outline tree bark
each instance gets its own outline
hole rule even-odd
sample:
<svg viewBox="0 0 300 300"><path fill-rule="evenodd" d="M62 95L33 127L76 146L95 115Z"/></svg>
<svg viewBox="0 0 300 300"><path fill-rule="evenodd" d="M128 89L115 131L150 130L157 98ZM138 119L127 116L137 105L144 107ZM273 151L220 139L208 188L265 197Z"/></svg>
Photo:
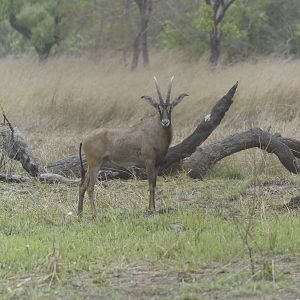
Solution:
<svg viewBox="0 0 300 300"><path fill-rule="evenodd" d="M32 33L30 29L24 25L17 22L16 15L12 13L9 16L9 21L12 28L13 28L21 34L27 39L30 40L32 35Z"/></svg>
<svg viewBox="0 0 300 300"><path fill-rule="evenodd" d="M210 33L210 52L209 63L214 66L218 63L220 55L220 35L219 30L217 25L214 25L214 26L211 32Z"/></svg>
<svg viewBox="0 0 300 300"><path fill-rule="evenodd" d="M222 34L220 27L220 24L224 18L226 12L229 8L235 1L236 0L230 0L226 2L226 0L206 0L206 4L212 7L214 13L213 16L213 20L212 18L213 25L212 29L210 33L210 54L209 63L213 66L217 65L220 55L221 38Z"/></svg>
<svg viewBox="0 0 300 300"><path fill-rule="evenodd" d="M27 144L25 139L17 127L13 127L6 117L4 113L3 115L5 122L0 126L0 134L2 150L5 152L6 156L11 159L19 161L24 169L31 177L31 178L24 176L13 175L0 173L0 181L21 183L30 181L32 177L42 182L51 183L58 182L66 184L73 184L78 182L78 180L72 180L58 174L46 173L42 167L38 164L38 160L33 156Z"/></svg>
<svg viewBox="0 0 300 300"><path fill-rule="evenodd" d="M235 134L202 147L200 146L220 123L233 102L233 97L237 87L236 83L216 104L211 111L200 122L192 134L177 145L170 148L164 162L161 167L160 175L170 173L175 170L182 169L186 170L191 177L196 178L203 178L206 174L217 162L225 157L246 149L257 147L270 153L274 153L282 164L288 171L296 174L300 173L300 164L297 158L300 158L300 141L294 139L282 137L280 134L271 134L258 128L251 129L245 132ZM40 181L48 183L59 182L65 184L76 184L80 181L67 178L70 177L80 177L80 163L78 155L69 157L50 163L44 167L40 166L37 159L31 153L24 138L17 128L12 126L3 113L5 122L0 127L0 134L2 145L2 149L9 158L20 161L23 167L31 177L6 175L0 173L0 181L13 182L27 182L34 178ZM120 178L125 179L134 177L142 179L146 179L146 173L144 169L135 167L128 169L124 169L108 162L100 169L99 178L103 180ZM86 161L83 156L83 161L86 166Z"/></svg>
<svg viewBox="0 0 300 300"><path fill-rule="evenodd" d="M254 128L244 132L232 135L220 141L216 141L204 147L198 147L196 151L188 158L183 161L182 165L183 169L187 171L192 178L198 178L202 179L206 174L208 170L212 168L218 161L230 155L248 149L256 147L266 151L269 153L274 153L278 158L284 167L290 172L296 174L300 173L300 165L295 156L294 153L298 152L299 157L300 141L293 141L293 146L298 145L292 151L288 145L292 141L289 139L284 139L277 135L271 134L258 128ZM284 144L286 140L288 144Z"/></svg>
<svg viewBox="0 0 300 300"><path fill-rule="evenodd" d="M161 169L171 171L177 169L181 162L181 160L191 155L196 149L200 145L204 142L217 127L220 123L233 102L233 98L235 94L238 85L238 81L215 105L212 109L200 122L192 134L181 142L181 143L169 149L162 165Z"/></svg>
<svg viewBox="0 0 300 300"><path fill-rule="evenodd" d="M139 58L140 52L140 33L139 33L135 36L133 44L133 56L132 60L131 69L132 71L136 69L138 65Z"/></svg>
<svg viewBox="0 0 300 300"><path fill-rule="evenodd" d="M220 99L213 108L200 122L192 134L177 145L169 149L160 170L160 174L165 174L181 168L180 164L182 159L191 155L201 143L203 143L214 130L218 126L233 102L233 98L237 88L238 84L237 82L227 93L227 94ZM65 176L80 176L80 164L78 155L74 155L57 161L51 162L47 165L46 170L52 173L56 173ZM107 162L101 167L100 178L120 178L125 179L134 177L145 178L146 174L145 169L134 168L129 171ZM83 155L83 162L86 169L86 161Z"/></svg>
<svg viewBox="0 0 300 300"><path fill-rule="evenodd" d="M142 50L143 56L143 63L144 67L147 67L149 64L149 60L148 41L148 34L149 22L152 11L152 0L147 0L148 4L145 9L146 10L144 15L143 18L143 25L142 23L143 33L141 39Z"/></svg>
<svg viewBox="0 0 300 300"><path fill-rule="evenodd" d="M8 183L25 183L30 181L31 179L32 178L23 176L15 175L11 175L0 173L0 181L2 181Z"/></svg>
<svg viewBox="0 0 300 300"><path fill-rule="evenodd" d="M131 66L131 70L135 70L137 68L140 54L142 48L143 57L143 61L144 67L148 66L149 62L148 41L148 37L147 33L149 24L149 22L152 10L152 0L135 0L136 3L139 9L140 15L140 25L138 31L135 36L133 43L133 57Z"/></svg>
<svg viewBox="0 0 300 300"><path fill-rule="evenodd" d="M41 172L39 165L34 157L31 153L23 136L20 132L16 127L12 128L11 125L6 127L4 123L1 127L0 135L2 140L2 147L7 156L11 159L20 161L23 167L30 176L34 177L38 177Z"/></svg>
<svg viewBox="0 0 300 300"><path fill-rule="evenodd" d="M38 54L39 62L43 62L49 57L52 47L57 43L54 41L50 43L47 43L41 47L35 47L37 54Z"/></svg>

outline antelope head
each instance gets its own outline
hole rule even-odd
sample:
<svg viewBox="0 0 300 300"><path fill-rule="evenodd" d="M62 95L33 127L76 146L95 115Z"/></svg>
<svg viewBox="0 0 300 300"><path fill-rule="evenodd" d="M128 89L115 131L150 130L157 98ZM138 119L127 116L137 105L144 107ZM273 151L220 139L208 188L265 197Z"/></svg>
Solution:
<svg viewBox="0 0 300 300"><path fill-rule="evenodd" d="M188 96L188 94L184 93L179 94L178 96L174 98L172 102L170 103L172 85L173 83L174 77L173 75L169 82L166 98L164 101L159 85L159 84L155 76L154 78L156 89L158 94L159 102L157 100L150 96L143 96L140 98L144 99L157 110L160 116L161 125L165 128L166 128L170 127L171 123L171 113L173 108L180 103L185 96Z"/></svg>

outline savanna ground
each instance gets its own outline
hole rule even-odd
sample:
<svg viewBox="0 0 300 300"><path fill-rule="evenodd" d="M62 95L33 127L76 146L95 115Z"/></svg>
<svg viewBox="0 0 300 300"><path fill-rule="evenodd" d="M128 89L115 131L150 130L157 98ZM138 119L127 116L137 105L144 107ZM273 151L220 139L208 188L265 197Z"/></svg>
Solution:
<svg viewBox="0 0 300 300"><path fill-rule="evenodd" d="M299 211L284 207L291 198L300 194L300 176L288 174L275 157L259 150L248 150L225 159L214 167L203 181L190 179L184 172L158 180L157 204L161 213L151 217L143 216L148 200L147 182L138 180L110 181L96 186L98 217L92 222L87 198L83 218L80 222L76 216L78 186L50 185L34 182L23 184L0 183L0 298L7 299L231 299L295 299L300 297L300 226ZM163 88L171 75L175 74L174 93L185 91L190 94L174 112L173 119L175 130L174 143L178 142L192 130L197 122L236 81L240 82L234 103L222 122L207 142L256 126L299 140L300 62L275 59L263 59L254 63L241 63L211 71L204 62L184 63L163 55L154 57L151 69L129 73L120 59L107 57L100 60L58 58L40 65L26 59L6 59L0 61L0 100L9 118L26 136L34 153L43 163L77 153L80 138L92 128L99 126L117 126L136 124L145 115L151 113L151 108L139 98L144 94L155 95L152 77L157 74ZM9 167L16 175L23 172L16 162Z"/></svg>

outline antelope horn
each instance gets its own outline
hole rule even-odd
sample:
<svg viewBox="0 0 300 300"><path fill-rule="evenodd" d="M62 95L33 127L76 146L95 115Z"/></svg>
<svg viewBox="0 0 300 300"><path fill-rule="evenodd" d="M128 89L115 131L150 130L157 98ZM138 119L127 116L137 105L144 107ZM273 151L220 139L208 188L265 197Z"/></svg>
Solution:
<svg viewBox="0 0 300 300"><path fill-rule="evenodd" d="M172 86L174 78L174 75L173 75L170 80L169 82L167 94L166 100L166 104L169 104L170 102L170 98Z"/></svg>
<svg viewBox="0 0 300 300"><path fill-rule="evenodd" d="M155 76L154 75L154 79L157 92L159 97L160 103L161 104L163 104L164 103L160 89L158 82Z"/></svg>

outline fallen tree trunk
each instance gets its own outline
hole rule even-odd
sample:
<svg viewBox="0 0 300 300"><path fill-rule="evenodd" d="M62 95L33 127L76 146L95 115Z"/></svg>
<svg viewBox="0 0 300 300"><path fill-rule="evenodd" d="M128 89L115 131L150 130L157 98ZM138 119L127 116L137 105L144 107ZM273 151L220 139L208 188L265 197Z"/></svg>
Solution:
<svg viewBox="0 0 300 300"><path fill-rule="evenodd" d="M178 166L182 159L190 156L196 149L200 145L204 142L217 127L221 122L223 118L233 102L233 98L235 94L238 85L238 81L227 93L226 95L221 98L207 115L201 120L199 124L191 135L185 139L179 144L169 149L164 161L161 167L161 170L167 170L171 171L178 168Z"/></svg>
<svg viewBox="0 0 300 300"><path fill-rule="evenodd" d="M7 174L0 173L0 181L3 181L11 183L22 183L30 181L34 178L43 182L48 183L52 183L59 182L65 184L73 184L78 182L78 180L72 180L58 174L49 173L43 172L43 170L38 163L38 161L32 154L23 136L19 130L11 125L4 113L3 112L4 122L0 127L0 136L2 140L2 149L8 158L19 161L24 169L31 177Z"/></svg>
<svg viewBox="0 0 300 300"><path fill-rule="evenodd" d="M9 183L23 183L28 182L32 179L29 177L22 176L16 175L12 175L4 174L0 173L0 181L3 181Z"/></svg>
<svg viewBox="0 0 300 300"><path fill-rule="evenodd" d="M285 168L292 173L298 174L300 171L300 165L296 158L297 154L299 158L300 148L300 142L295 140L284 138L278 135L271 134L259 128L255 128L244 132L232 135L220 141L216 141L203 147L198 147L196 151L188 158L183 161L182 165L183 169L187 171L192 178L202 178L206 175L207 171L213 167L218 161L228 156L238 152L244 150L256 147L276 155ZM290 146L294 149L292 150L288 147Z"/></svg>
<svg viewBox="0 0 300 300"><path fill-rule="evenodd" d="M274 135L291 150L293 154L296 158L300 158L300 141L290 138L285 138L278 134Z"/></svg>
<svg viewBox="0 0 300 300"><path fill-rule="evenodd" d="M226 95L221 98L212 109L200 122L192 134L177 145L169 149L164 162L161 168L161 174L165 174L182 168L188 172L192 178L203 178L209 169L213 167L215 163L225 157L246 149L257 147L270 153L274 153L286 169L293 173L300 173L300 165L297 160L300 156L300 141L294 139L281 137L279 134L271 134L258 128L253 129L227 137L220 141L216 141L203 147L199 147L220 123L233 102L233 98L238 84L235 84ZM25 139L17 128L12 126L3 112L4 122L0 128L0 136L2 139L2 149L9 158L20 161L23 167L31 177L17 176L0 174L0 181L13 182L26 182L35 178L40 181L48 183L59 182L65 184L77 184L78 180L68 179L80 176L80 163L78 155L71 156L51 163L44 167L39 165L38 161L29 150ZM110 179L126 179L134 177L141 179L146 179L146 174L145 170L134 166L129 169L124 169L110 163L105 163L99 173L99 179L105 180ZM86 161L83 156L83 161L86 167Z"/></svg>
<svg viewBox="0 0 300 300"><path fill-rule="evenodd" d="M40 167L36 160L30 151L24 138L20 132L16 127L13 128L9 122L5 123L1 126L0 136L2 137L2 148L6 155L11 159L19 161L30 176L35 177L39 176L40 172ZM6 116L3 117L7 120Z"/></svg>
<svg viewBox="0 0 300 300"><path fill-rule="evenodd" d="M220 123L233 102L233 98L237 88L238 84L237 82L215 105L212 109L200 122L192 134L177 145L169 149L165 159L160 169L160 173L169 173L179 168L182 159L191 155L195 151L197 147L204 142ZM69 177L72 176L80 177L80 163L78 154L57 161L51 162L46 166L46 171L49 172L58 174ZM117 178L126 179L134 177L142 178L142 179L146 178L146 173L144 169L137 168L133 168L130 170L125 169L111 163L105 162L101 169L99 177L101 178L112 179ZM83 162L86 169L86 161L83 155Z"/></svg>

